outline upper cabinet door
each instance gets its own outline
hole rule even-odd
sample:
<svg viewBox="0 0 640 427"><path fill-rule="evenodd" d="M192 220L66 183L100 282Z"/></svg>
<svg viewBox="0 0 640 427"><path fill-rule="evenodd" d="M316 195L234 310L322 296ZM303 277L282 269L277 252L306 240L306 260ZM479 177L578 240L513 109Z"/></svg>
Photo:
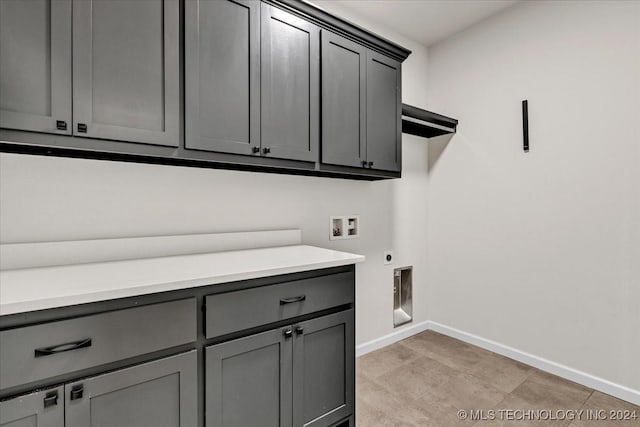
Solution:
<svg viewBox="0 0 640 427"><path fill-rule="evenodd" d="M366 48L335 34L323 30L321 35L322 39L322 163L358 167L362 167L366 157Z"/></svg>
<svg viewBox="0 0 640 427"><path fill-rule="evenodd" d="M71 0L0 0L0 127L24 130L67 134L71 132Z"/></svg>
<svg viewBox="0 0 640 427"><path fill-rule="evenodd" d="M179 59L179 0L173 0L75 0L73 4L73 102L75 135L170 146L178 146L180 130Z"/></svg>
<svg viewBox="0 0 640 427"><path fill-rule="evenodd" d="M367 154L368 168L389 171L401 171L401 64L396 61L372 51L367 50Z"/></svg>
<svg viewBox="0 0 640 427"><path fill-rule="evenodd" d="M1 402L0 403L0 427L64 427L64 396L63 387L61 386L56 388L38 391L28 395L20 396Z"/></svg>
<svg viewBox="0 0 640 427"><path fill-rule="evenodd" d="M259 149L260 141L260 2L256 0L187 0L185 7L185 38L186 148L241 154L250 154Z"/></svg>
<svg viewBox="0 0 640 427"><path fill-rule="evenodd" d="M261 142L263 154L271 157L307 161L317 161L319 130L319 28L312 24L293 15L263 3L262 7L261 68Z"/></svg>

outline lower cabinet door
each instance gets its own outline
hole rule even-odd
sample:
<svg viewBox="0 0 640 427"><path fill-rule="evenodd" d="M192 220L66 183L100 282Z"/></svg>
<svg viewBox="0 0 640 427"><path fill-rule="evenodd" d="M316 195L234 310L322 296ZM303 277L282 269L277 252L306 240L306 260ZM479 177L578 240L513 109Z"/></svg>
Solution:
<svg viewBox="0 0 640 427"><path fill-rule="evenodd" d="M17 397L6 401L0 402L0 427L64 427L64 408L63 387L61 387L36 392L26 395Z"/></svg>
<svg viewBox="0 0 640 427"><path fill-rule="evenodd" d="M293 350L293 414L294 426L329 426L353 414L355 390L355 377L354 310L348 310L307 321L294 326L295 335Z"/></svg>
<svg viewBox="0 0 640 427"><path fill-rule="evenodd" d="M190 352L127 368L65 385L65 427L197 427L197 351Z"/></svg>
<svg viewBox="0 0 640 427"><path fill-rule="evenodd" d="M290 327L280 328L209 347L205 351L206 364L205 409L205 426L210 427L291 427L292 401L291 393L292 339L292 331Z"/></svg>

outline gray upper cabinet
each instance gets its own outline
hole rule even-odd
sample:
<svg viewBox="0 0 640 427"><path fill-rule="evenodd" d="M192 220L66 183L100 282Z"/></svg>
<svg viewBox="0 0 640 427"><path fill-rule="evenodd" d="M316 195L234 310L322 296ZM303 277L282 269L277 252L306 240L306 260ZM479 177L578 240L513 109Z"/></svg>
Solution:
<svg viewBox="0 0 640 427"><path fill-rule="evenodd" d="M146 427L197 427L197 391L196 350L190 352L162 359L79 381L65 385L65 427L121 427L125 426Z"/></svg>
<svg viewBox="0 0 640 427"><path fill-rule="evenodd" d="M367 144L367 155L368 167L388 171L401 171L401 66L399 62L368 49L367 54L367 110L366 114Z"/></svg>
<svg viewBox="0 0 640 427"><path fill-rule="evenodd" d="M356 167L362 167L366 159L366 48L356 43L330 32L323 30L321 35L322 39L322 163Z"/></svg>
<svg viewBox="0 0 640 427"><path fill-rule="evenodd" d="M55 388L39 391L23 396L0 402L0 427L64 427L64 407L63 386Z"/></svg>
<svg viewBox="0 0 640 427"><path fill-rule="evenodd" d="M391 172L399 172L401 167L401 66L399 62L375 52L336 34L323 30L322 35L322 164L374 169Z"/></svg>
<svg viewBox="0 0 640 427"><path fill-rule="evenodd" d="M353 309L300 323L293 328L296 335L294 342L293 371L293 392L294 426L317 427L331 425L350 415L354 408L355 346L354 342Z"/></svg>
<svg viewBox="0 0 640 427"><path fill-rule="evenodd" d="M73 4L73 107L74 135L178 147L180 135L179 30L179 0L114 0L110 1L90 0L75 0Z"/></svg>
<svg viewBox="0 0 640 427"><path fill-rule="evenodd" d="M374 180L401 177L401 63L411 51L301 0L0 0L0 150L36 154L49 154L154 163Z"/></svg>
<svg viewBox="0 0 640 427"><path fill-rule="evenodd" d="M319 76L320 72L319 57L320 44L318 27L289 13L263 3L261 7L261 140L263 154L274 158L308 161L317 161L319 138Z"/></svg>
<svg viewBox="0 0 640 427"><path fill-rule="evenodd" d="M0 127L15 129L63 134L71 134L71 0L1 0L0 5Z"/></svg>
<svg viewBox="0 0 640 427"><path fill-rule="evenodd" d="M273 330L206 348L206 377L205 382L206 408L205 423L206 427L258 426L265 427L291 427L291 359L292 355L291 334L288 338L283 334L291 328Z"/></svg>
<svg viewBox="0 0 640 427"><path fill-rule="evenodd" d="M185 4L185 70L186 148L240 154L250 154L259 152L260 136L260 2L256 0L187 0Z"/></svg>

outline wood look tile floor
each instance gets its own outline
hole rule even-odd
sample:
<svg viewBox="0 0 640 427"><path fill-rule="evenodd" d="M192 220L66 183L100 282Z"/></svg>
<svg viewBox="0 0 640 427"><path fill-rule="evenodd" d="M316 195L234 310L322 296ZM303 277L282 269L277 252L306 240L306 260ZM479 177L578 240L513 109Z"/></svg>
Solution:
<svg viewBox="0 0 640 427"><path fill-rule="evenodd" d="M539 370L502 356L431 331L427 331L361 357L357 361L356 393L357 403L357 426L440 427L463 426L490 427L640 427L640 407L631 404ZM608 416L612 410L636 412L638 420L586 420L588 411L594 419L597 411L604 411ZM477 421L459 419L459 410L483 410L485 416L490 416L490 409L500 419ZM526 413L533 414L535 410L551 411L556 416L551 420L512 420ZM581 420L560 419L567 410L584 410ZM509 415L504 410L523 411Z"/></svg>

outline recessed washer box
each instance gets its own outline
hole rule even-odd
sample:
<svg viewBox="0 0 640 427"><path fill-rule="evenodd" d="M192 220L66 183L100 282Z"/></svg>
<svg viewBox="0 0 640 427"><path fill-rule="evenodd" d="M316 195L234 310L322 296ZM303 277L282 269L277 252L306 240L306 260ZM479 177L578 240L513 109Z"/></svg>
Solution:
<svg viewBox="0 0 640 427"><path fill-rule="evenodd" d="M330 217L330 240L334 240L351 239L359 237L360 233L360 221L358 215L349 215L345 216L334 216Z"/></svg>

